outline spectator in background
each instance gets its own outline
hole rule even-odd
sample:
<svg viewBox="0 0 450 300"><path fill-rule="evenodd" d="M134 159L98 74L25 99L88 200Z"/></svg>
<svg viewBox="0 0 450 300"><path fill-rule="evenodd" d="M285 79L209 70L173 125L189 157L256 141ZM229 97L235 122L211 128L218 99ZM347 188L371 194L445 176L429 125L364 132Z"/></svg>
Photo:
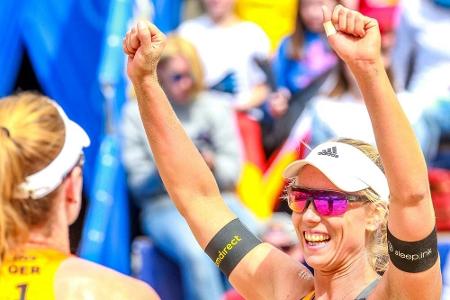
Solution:
<svg viewBox="0 0 450 300"><path fill-rule="evenodd" d="M144 283L99 265L71 255L69 241L69 227L78 217L81 205L83 178L82 173L83 157L83 149L91 144L89 138L83 129L68 118L63 110L55 102L44 96L27 92L0 99L0 295L0 299L107 299L111 296L115 299L160 299L153 290Z"/></svg>
<svg viewBox="0 0 450 300"><path fill-rule="evenodd" d="M418 92L427 95L427 99L422 100L427 101L434 100L436 96L444 96L448 95L450 86L450 39L448 35L450 31L450 1L446 0L409 0L407 1L402 1L400 22L398 27L396 45L393 51L393 70L396 81L396 85L400 90L405 89L412 92Z"/></svg>
<svg viewBox="0 0 450 300"><path fill-rule="evenodd" d="M233 95L233 107L239 111L248 111L261 105L266 99L268 92L265 75L256 63L254 59L266 59L270 51L270 43L264 31L254 23L240 20L234 12L235 0L202 0L207 13L194 19L183 22L179 28L179 34L196 46L205 70L205 82L207 88L229 93Z"/></svg>
<svg viewBox="0 0 450 300"><path fill-rule="evenodd" d="M299 0L298 5L296 23L294 32L283 40L274 58L273 65L278 87L288 95L300 92L313 82L319 76L329 70L336 64L337 60L335 55L328 45L323 34L322 18L320 7L324 4L330 7L334 7L338 2L334 0Z"/></svg>
<svg viewBox="0 0 450 300"><path fill-rule="evenodd" d="M269 87L266 74L261 67L259 62L267 61L270 51L270 43L264 31L257 25L251 22L240 20L235 12L235 0L202 0L206 13L196 18L183 22L179 28L179 34L195 45L202 60L205 71L205 82L208 89L220 91L233 95L230 99L237 116L239 132L245 164L242 173L247 173L247 162L251 162L257 169L264 170L266 163L266 158L264 154L260 121L264 119L264 104L269 93ZM284 109L281 104L274 108ZM241 178L249 178L242 174ZM242 201L248 202L248 198ZM246 183L242 185L250 185Z"/></svg>
<svg viewBox="0 0 450 300"><path fill-rule="evenodd" d="M236 214L240 215L250 228L257 234L258 226L252 216L241 204L235 193L235 187L240 171L241 164L238 135L229 101L223 100L224 94L203 91L203 76L201 64L193 45L177 36L172 36L167 39L167 43L158 66L158 77L173 106L176 113L188 135L195 143L210 169L214 174L224 198ZM142 211L141 218L143 231L152 239L157 247L179 265L182 277L184 299L203 299L214 300L219 299L225 288L219 271L199 246L186 223L173 204L162 183L149 146L136 102L131 100L125 107L122 126L124 163L128 174L128 180L131 191Z"/></svg>
<svg viewBox="0 0 450 300"><path fill-rule="evenodd" d="M307 101L323 87L327 73L336 65L337 58L329 46L323 33L322 18L320 7L324 4L331 8L338 3L334 0L298 0L298 4L296 16L295 29L292 34L283 39L273 59L273 71L276 83L275 91L268 98L269 107L288 104L287 114L270 113L277 118L270 122L266 122L263 127L264 146L267 157L271 155L286 139L292 127L304 108Z"/></svg>
<svg viewBox="0 0 450 300"><path fill-rule="evenodd" d="M262 28L269 37L271 44L271 53L277 49L282 38L294 31L297 4L297 0L279 0L275 1L271 0L237 0L236 7L236 14L244 20L254 22Z"/></svg>

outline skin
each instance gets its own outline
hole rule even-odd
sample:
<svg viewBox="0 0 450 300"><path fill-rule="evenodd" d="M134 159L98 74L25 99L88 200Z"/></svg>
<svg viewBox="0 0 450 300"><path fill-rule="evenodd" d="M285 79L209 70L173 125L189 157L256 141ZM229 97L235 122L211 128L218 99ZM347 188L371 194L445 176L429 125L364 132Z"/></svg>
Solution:
<svg viewBox="0 0 450 300"><path fill-rule="evenodd" d="M390 190L388 226L393 235L404 241L418 241L429 235L435 224L435 217L429 190L426 165L418 144L407 119L400 106L384 69L380 49L380 35L377 21L337 5L332 11L323 7L323 22L331 21L338 32L328 37L329 44L354 74L360 88L371 119L378 149L381 156ZM235 216L224 204L211 172L180 125L156 77L156 65L165 41L164 35L152 24L139 23L134 34L128 34L123 46L129 57L127 71L136 91L141 115L148 137L160 174L171 197L180 212L187 221L199 244L204 248L217 232ZM307 249L307 260L316 267L314 278L294 260L274 247L264 243L253 248L239 263L230 275L230 281L245 299L300 299L312 290L316 290L316 299L354 299L375 276L368 263L363 240L367 232L376 229L375 214L369 206L360 207L356 205L340 217L319 218L312 208L308 209L303 216L294 215L293 219L300 237L305 229L316 228L329 234L331 239L325 250ZM441 291L441 274L438 261L429 269L420 273L405 273L391 264L368 299L439 299ZM328 181L314 169L305 167L298 175L298 183L312 187L332 187Z"/></svg>
<svg viewBox="0 0 450 300"><path fill-rule="evenodd" d="M330 282L337 287L346 287L345 290L358 294L360 286L366 286L378 277L376 273L367 263L367 254L364 248L366 233L376 229L371 225L376 218L374 209L367 203L359 202L350 204L346 213L341 216L328 217L319 215L311 203L304 213L292 213L292 220L299 239L302 252L307 263L315 269L316 288L316 295L327 294L326 290L322 292L321 287ZM304 187L316 189L339 190L327 177L314 167L308 165L300 170L297 180ZM305 238L305 233L313 234L318 233L328 236L329 240L321 246L309 246ZM364 270L362 277L360 270Z"/></svg>
<svg viewBox="0 0 450 300"><path fill-rule="evenodd" d="M165 65L159 71L159 75L163 89L171 101L181 105L189 103L191 100L193 84L194 84L189 63L187 61L184 57L178 55L173 57L169 59ZM176 81L172 80L175 74L179 74L183 76L180 80Z"/></svg>
<svg viewBox="0 0 450 300"><path fill-rule="evenodd" d="M57 300L94 299L127 299L131 297L134 299L147 299L154 300L159 299L158 295L147 284L94 263L72 256L62 262L55 275L54 286L55 296ZM80 211L81 203L82 181L83 183L82 171L80 167L75 167L58 189L55 201L51 223L43 228L34 228L30 231L30 235L26 247L33 248L55 249L70 256L69 233L68 228L78 217Z"/></svg>

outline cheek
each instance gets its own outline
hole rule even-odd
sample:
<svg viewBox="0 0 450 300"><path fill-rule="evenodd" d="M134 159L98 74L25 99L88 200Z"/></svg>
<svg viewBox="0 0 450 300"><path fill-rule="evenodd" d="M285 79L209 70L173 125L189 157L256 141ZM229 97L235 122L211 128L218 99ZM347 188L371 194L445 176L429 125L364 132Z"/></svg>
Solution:
<svg viewBox="0 0 450 300"><path fill-rule="evenodd" d="M350 239L354 242L359 244L364 242L366 228L365 215L363 209L358 209L352 211L344 217L343 224L342 224L345 236Z"/></svg>
<svg viewBox="0 0 450 300"><path fill-rule="evenodd" d="M299 233L301 221L301 215L296 213L292 213L291 219L297 233L298 235Z"/></svg>

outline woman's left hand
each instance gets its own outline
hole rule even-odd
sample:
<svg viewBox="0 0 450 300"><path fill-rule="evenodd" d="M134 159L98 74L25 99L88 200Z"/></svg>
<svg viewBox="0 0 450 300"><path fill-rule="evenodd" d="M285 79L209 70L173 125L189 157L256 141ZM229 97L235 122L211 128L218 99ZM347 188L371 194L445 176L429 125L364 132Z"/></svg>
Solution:
<svg viewBox="0 0 450 300"><path fill-rule="evenodd" d="M336 30L336 33L327 33L330 45L344 62L351 67L375 63L379 61L381 57L380 49L381 43L379 28L376 20L365 16L358 12L346 8L341 5L337 5L331 13L326 6L322 6L325 27L327 22L331 21Z"/></svg>

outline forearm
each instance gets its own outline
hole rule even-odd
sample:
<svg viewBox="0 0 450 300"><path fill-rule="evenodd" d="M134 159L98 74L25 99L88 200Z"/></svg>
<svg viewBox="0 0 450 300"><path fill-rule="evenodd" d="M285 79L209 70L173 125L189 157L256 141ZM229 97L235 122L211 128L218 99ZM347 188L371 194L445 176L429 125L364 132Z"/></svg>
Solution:
<svg viewBox="0 0 450 300"><path fill-rule="evenodd" d="M427 170L424 158L419 145L409 122L399 103L385 71L381 60L376 63L370 65L366 68L362 68L355 66L351 67L356 77L365 101L372 123L378 149L380 153L389 182L391 195L400 200L404 199L403 195L407 195L412 192L419 195L428 192L427 174Z"/></svg>
<svg viewBox="0 0 450 300"><path fill-rule="evenodd" d="M198 151L183 129L168 100L156 79L154 77L133 82L136 92L141 116L154 157L161 177L171 198L180 212L186 219L201 245L204 246L221 227L234 217L222 200L216 183L212 174ZM210 217L207 224L205 224L205 214Z"/></svg>
<svg viewBox="0 0 450 300"><path fill-rule="evenodd" d="M362 67L354 64L351 68L356 77L365 101L372 123L378 149L384 166L390 189L390 210L394 217L390 218L391 228L396 227L394 223L403 226L414 220L422 224L423 231L414 229L409 232L422 237L424 233L428 234L434 224L434 216L429 189L426 164L419 145L407 118L398 101L384 69L382 61Z"/></svg>
<svg viewBox="0 0 450 300"><path fill-rule="evenodd" d="M219 193L213 177L200 154L185 132L163 91L155 79L151 79L135 84L140 113L155 160L158 169L165 185L170 187L168 192L174 199L178 199L177 195L184 193L194 193L200 196L214 196ZM183 208L183 203L177 203L178 207Z"/></svg>

